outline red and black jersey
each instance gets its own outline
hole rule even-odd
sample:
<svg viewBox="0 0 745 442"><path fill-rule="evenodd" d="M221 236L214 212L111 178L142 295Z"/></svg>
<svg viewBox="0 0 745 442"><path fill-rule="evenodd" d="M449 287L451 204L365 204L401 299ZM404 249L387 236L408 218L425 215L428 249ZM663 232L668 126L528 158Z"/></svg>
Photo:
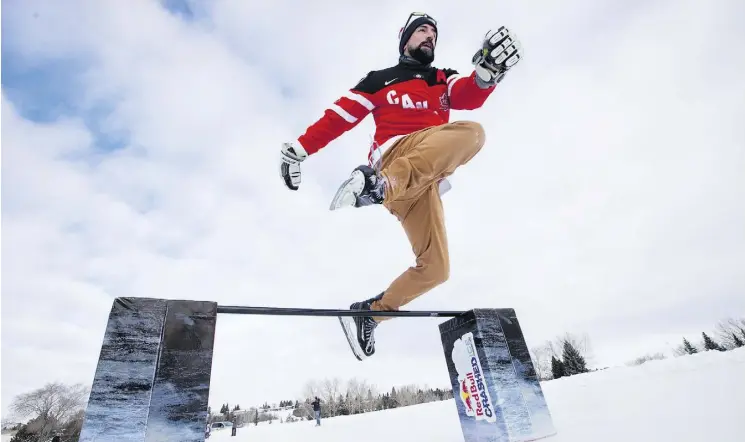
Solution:
<svg viewBox="0 0 745 442"><path fill-rule="evenodd" d="M373 114L376 130L368 158L378 157L398 138L421 129L449 122L450 110L469 110L479 108L493 91L494 87L483 89L475 83L475 72L468 76L461 76L455 70L400 63L395 66L377 71L371 71L355 86L326 109L322 117L310 126L297 140L310 156L314 154L345 132L353 128L369 114Z"/></svg>

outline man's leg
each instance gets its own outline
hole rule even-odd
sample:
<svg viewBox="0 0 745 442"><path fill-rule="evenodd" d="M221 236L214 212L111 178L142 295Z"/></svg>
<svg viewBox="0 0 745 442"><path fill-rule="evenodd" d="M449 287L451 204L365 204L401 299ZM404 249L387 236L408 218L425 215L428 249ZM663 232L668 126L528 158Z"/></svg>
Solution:
<svg viewBox="0 0 745 442"><path fill-rule="evenodd" d="M358 166L339 188L331 201L330 210L353 206L359 207L414 198L421 193L433 182L437 182L450 175L460 166L466 164L483 146L485 139L484 130L479 123L468 121L458 121L424 129L405 136L396 142L383 156L381 169L379 174L372 168L366 165Z"/></svg>
<svg viewBox="0 0 745 442"><path fill-rule="evenodd" d="M440 197L437 183L432 183L421 196L411 202L393 202L389 204L391 210L400 214L402 225L406 233L416 260L416 265L409 268L393 281L383 293L381 298L373 302L371 306L372 310L381 310L385 311L396 310L421 295L443 283L448 279L450 267L447 240L442 203ZM374 317L378 323L392 317Z"/></svg>
<svg viewBox="0 0 745 442"><path fill-rule="evenodd" d="M469 121L456 121L416 132L400 140L382 160L381 174L387 182L385 194L384 204L413 198L425 191L431 184L449 176L459 167L469 162L483 147L485 140L484 128L478 123Z"/></svg>
<svg viewBox="0 0 745 442"><path fill-rule="evenodd" d="M415 199L386 203L390 211L397 214L404 228L416 258L416 266L410 267L394 280L384 292L368 300L353 303L350 308L354 310L390 311L395 310L447 280L449 276L449 259L442 203L440 197L438 184L435 182L421 195ZM374 354L375 350L375 329L380 322L391 317L364 316L351 318L339 318L353 352L361 360Z"/></svg>
<svg viewBox="0 0 745 442"><path fill-rule="evenodd" d="M408 269L390 284L388 289L374 298L354 303L349 307L354 310L394 310L445 281L449 275L449 263L442 205L439 193L439 181L450 175L460 166L470 161L483 147L485 138L482 126L474 122L463 121L445 124L415 132L399 140L382 158L381 174L384 178L385 188L383 204L400 220L406 232L416 257L417 265ZM359 360L373 355L375 351L374 331L379 321L390 318L362 316L351 318L339 318L351 348ZM350 185L346 183L338 192L332 207L336 207L337 199L346 199L348 187L360 187L360 183Z"/></svg>
<svg viewBox="0 0 745 442"><path fill-rule="evenodd" d="M401 222L416 258L416 266L410 267L391 283L379 299L372 303L372 310L396 310L407 303L446 281L449 276L449 258L442 202L440 198L438 182L453 173L458 167L467 163L477 154L484 145L485 137L482 125L473 122L459 121L416 132L401 140L383 159L381 173L388 181L384 204ZM376 321L380 322L391 317L375 317Z"/></svg>

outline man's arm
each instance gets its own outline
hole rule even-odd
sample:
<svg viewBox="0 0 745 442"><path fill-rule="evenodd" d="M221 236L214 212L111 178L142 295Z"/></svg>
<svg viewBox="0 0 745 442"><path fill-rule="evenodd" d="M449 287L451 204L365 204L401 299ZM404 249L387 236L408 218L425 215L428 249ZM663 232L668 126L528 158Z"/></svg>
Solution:
<svg viewBox="0 0 745 442"><path fill-rule="evenodd" d="M298 190L301 180L300 163L338 137L358 124L376 107L373 100L374 88L370 88L370 79L374 72L369 72L359 83L338 99L324 112L323 116L307 128L305 132L292 142L286 142L282 144L280 159L280 175L287 187L291 190Z"/></svg>
<svg viewBox="0 0 745 442"><path fill-rule="evenodd" d="M343 134L358 125L375 107L372 93L366 92L368 89L366 84L371 75L371 72L354 87L331 104L325 111L322 117L307 128L305 132L296 141L304 148L308 155L312 155Z"/></svg>
<svg viewBox="0 0 745 442"><path fill-rule="evenodd" d="M469 76L460 76L456 70L445 69L447 81L448 93L451 108L455 110L473 110L482 106L490 95L495 90L495 86L486 84L477 77L474 70Z"/></svg>

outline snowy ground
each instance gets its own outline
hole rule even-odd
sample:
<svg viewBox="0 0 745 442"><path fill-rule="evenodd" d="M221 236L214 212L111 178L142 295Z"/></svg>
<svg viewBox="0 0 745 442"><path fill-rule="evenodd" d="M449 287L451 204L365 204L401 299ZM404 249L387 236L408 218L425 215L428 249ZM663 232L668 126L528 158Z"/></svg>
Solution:
<svg viewBox="0 0 745 442"><path fill-rule="evenodd" d="M660 361L648 362L638 367L622 367L546 382L543 386L559 435L546 440L552 442L661 442L745 442L745 348L728 352L711 352ZM416 441L439 442L463 442L454 404L451 400L360 415L326 419L321 427L315 427L313 422L263 425L239 428L236 437L231 437L229 432L214 432L209 442L229 441L276 442L349 442L407 442Z"/></svg>
<svg viewBox="0 0 745 442"><path fill-rule="evenodd" d="M648 362L638 367L621 367L542 383L559 434L546 442L740 442L745 441L745 348L724 353L711 352L660 361ZM321 427L315 427L313 422L263 424L239 428L235 438L227 431L214 433L208 442L230 441L275 442L400 442L422 441L433 442L463 442L454 404L451 400L354 416L325 419ZM2 435L2 442L10 440L10 435Z"/></svg>

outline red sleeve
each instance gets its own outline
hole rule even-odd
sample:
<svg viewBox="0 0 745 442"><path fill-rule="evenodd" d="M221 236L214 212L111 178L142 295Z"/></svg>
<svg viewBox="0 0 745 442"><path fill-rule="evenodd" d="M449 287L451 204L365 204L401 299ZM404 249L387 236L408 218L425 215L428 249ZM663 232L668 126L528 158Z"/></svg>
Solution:
<svg viewBox="0 0 745 442"><path fill-rule="evenodd" d="M325 111L322 117L311 125L307 129L297 140L309 155L314 154L338 137L356 126L375 108L372 94L366 92L358 85L351 89L345 94L332 103Z"/></svg>
<svg viewBox="0 0 745 442"><path fill-rule="evenodd" d="M448 92L450 99L451 108L457 110L471 110L476 109L482 106L490 95L495 89L495 87L490 87L486 89L482 89L476 84L475 71L466 77L460 75L454 71L450 71L447 80Z"/></svg>

